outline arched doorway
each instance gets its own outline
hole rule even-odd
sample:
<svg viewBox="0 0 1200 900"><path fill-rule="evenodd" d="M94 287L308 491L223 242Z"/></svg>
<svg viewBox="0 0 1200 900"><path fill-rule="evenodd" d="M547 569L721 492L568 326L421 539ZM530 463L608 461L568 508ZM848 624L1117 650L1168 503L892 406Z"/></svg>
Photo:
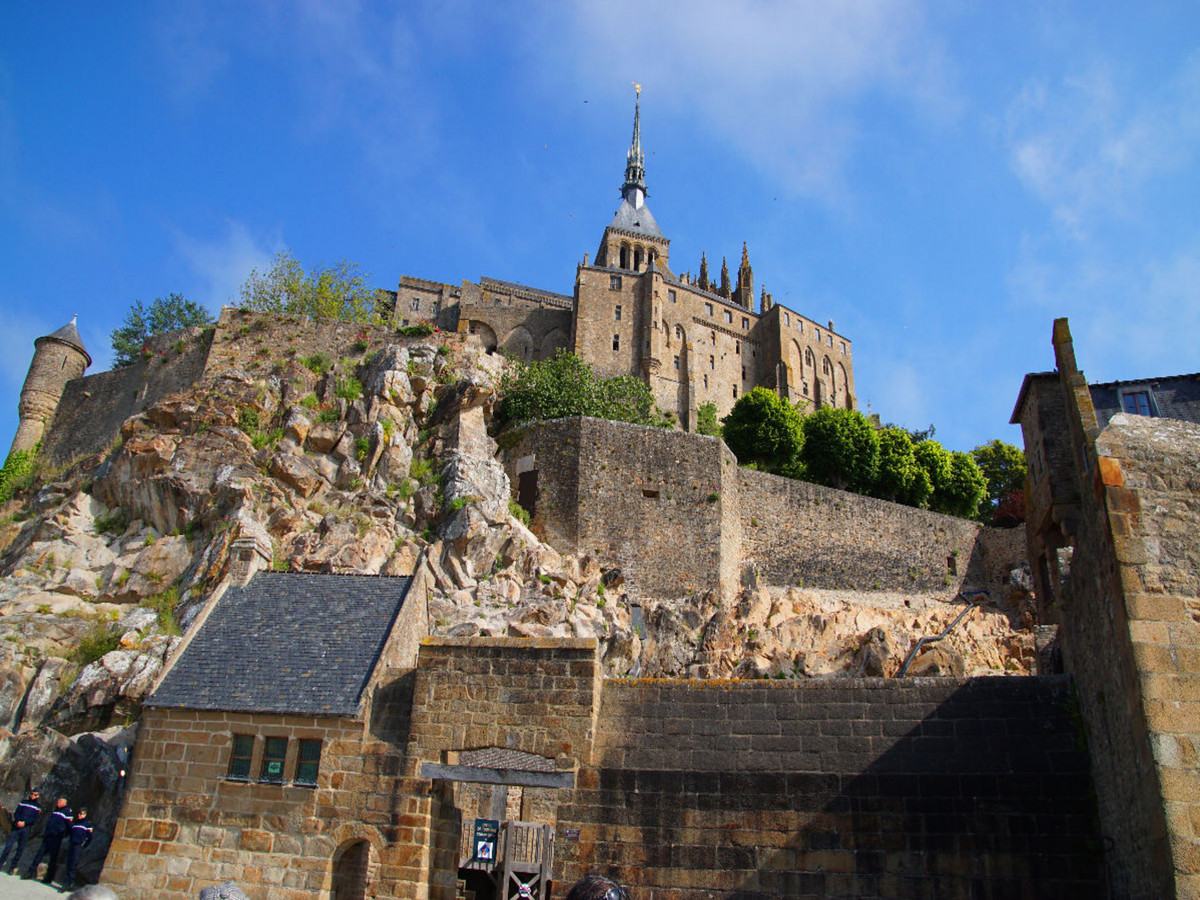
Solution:
<svg viewBox="0 0 1200 900"><path fill-rule="evenodd" d="M343 847L334 857L332 900L365 900L369 872L370 856L370 844L365 840L357 840Z"/></svg>

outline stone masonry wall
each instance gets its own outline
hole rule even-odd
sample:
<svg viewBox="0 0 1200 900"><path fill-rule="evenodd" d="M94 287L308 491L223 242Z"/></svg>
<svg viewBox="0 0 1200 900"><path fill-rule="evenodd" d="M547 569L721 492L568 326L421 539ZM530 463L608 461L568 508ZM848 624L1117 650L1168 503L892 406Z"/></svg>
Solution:
<svg viewBox="0 0 1200 900"><path fill-rule="evenodd" d="M544 423L525 430L510 452L510 467L534 465L538 471L539 495L534 529L558 549L596 555L605 567L621 566L632 591L660 597L678 597L697 591L720 588L733 589L738 579L736 499L731 500L725 489L734 482L735 459L718 439L674 431L585 418Z"/></svg>
<svg viewBox="0 0 1200 900"><path fill-rule="evenodd" d="M555 896L586 871L599 870L627 883L638 900L809 898L1104 897L1101 863L1087 763L1068 678L854 680L790 682L605 681L594 764L582 770L570 803L559 810L556 839Z"/></svg>
<svg viewBox="0 0 1200 900"><path fill-rule="evenodd" d="M52 462L63 463L77 456L99 452L117 437L121 425L126 419L173 393L186 389L197 382L203 374L213 334L199 329L186 329L180 332L160 336L150 342L151 356L146 360L129 366L76 379L67 384L42 447L42 455ZM176 350L176 342L182 342L182 347Z"/></svg>
<svg viewBox="0 0 1200 900"><path fill-rule="evenodd" d="M591 760L601 682L596 640L545 640L502 638L428 638L422 643L413 704L413 718L407 773L416 780L422 763L456 763L458 751L498 747L552 759L557 770L573 770ZM435 900L453 900L464 807L477 805L473 797L456 798L454 785L434 783L426 790L433 799L426 828L429 835L429 896ZM541 794L568 794L565 789ZM542 799L552 808L553 799Z"/></svg>
<svg viewBox="0 0 1200 900"><path fill-rule="evenodd" d="M741 511L744 563L756 565L768 583L865 590L957 591L964 585L982 528L978 523L756 471L739 468L737 506Z"/></svg>
<svg viewBox="0 0 1200 900"><path fill-rule="evenodd" d="M1200 897L1200 778L1196 769L1200 751L1200 554L1200 426L1185 422L1118 415L1098 437L1088 459L1070 578L1063 595L1060 633L1066 665L1078 680L1080 700L1096 765L1097 793L1104 834L1114 848L1109 860L1114 896L1131 897Z"/></svg>

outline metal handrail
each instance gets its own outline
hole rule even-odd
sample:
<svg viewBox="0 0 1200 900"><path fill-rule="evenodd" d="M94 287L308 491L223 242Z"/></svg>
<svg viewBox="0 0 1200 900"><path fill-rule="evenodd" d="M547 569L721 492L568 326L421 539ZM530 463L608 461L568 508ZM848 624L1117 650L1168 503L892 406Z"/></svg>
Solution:
<svg viewBox="0 0 1200 900"><path fill-rule="evenodd" d="M909 652L895 677L899 678L904 676L917 655L924 646L938 642L944 638L974 609L983 605L981 601L972 601L946 628L941 634L934 636L926 636L919 639ZM955 600L961 598L965 599L973 596L984 595L990 600L990 593L986 590L963 591L956 595Z"/></svg>

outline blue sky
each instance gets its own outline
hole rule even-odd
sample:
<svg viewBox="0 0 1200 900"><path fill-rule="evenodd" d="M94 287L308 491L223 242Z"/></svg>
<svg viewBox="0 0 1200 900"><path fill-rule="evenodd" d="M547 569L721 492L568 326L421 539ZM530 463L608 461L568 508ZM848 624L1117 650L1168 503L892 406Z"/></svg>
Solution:
<svg viewBox="0 0 1200 900"><path fill-rule="evenodd" d="M1019 431L1007 423L1024 372L1051 369L1051 319L1070 316L1080 362L1091 381L1200 371L1200 6L1195 2L900 0L705 0L513 3L448 0L391 4L238 0L230 3L4 4L0 12L0 453L15 431L17 398L35 339L75 315L98 371L109 366L109 335L132 303L179 291L217 311L249 273L287 246L301 262L352 260L379 286L394 287L402 273L453 283L486 275L568 293L583 253L592 254L619 200L635 81L641 82L649 205L669 238L675 270L696 269L702 249L716 269L748 243L757 281L783 303L851 337L860 405L914 429L933 423L947 447L966 450L995 436L1020 444Z"/></svg>

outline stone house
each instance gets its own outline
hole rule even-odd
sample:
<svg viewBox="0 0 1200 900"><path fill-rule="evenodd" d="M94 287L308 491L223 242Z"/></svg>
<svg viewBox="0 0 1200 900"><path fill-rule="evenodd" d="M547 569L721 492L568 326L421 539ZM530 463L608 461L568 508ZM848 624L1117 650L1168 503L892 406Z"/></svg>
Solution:
<svg viewBox="0 0 1200 900"><path fill-rule="evenodd" d="M405 693L410 690L418 643L427 630L424 576L388 577L259 572L244 585L224 592L146 704L129 785L103 877L126 897L195 897L204 886L236 880L252 898L363 898L364 885L382 865L394 877L405 866L394 840L412 813L392 782L398 766L394 736L407 731Z"/></svg>

